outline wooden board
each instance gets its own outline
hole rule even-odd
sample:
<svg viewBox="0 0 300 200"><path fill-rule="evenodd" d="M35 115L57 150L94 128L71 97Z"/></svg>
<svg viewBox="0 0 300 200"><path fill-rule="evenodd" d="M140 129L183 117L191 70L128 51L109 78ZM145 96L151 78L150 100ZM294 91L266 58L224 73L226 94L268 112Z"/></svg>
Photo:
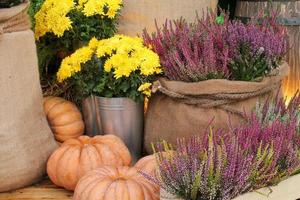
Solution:
<svg viewBox="0 0 300 200"><path fill-rule="evenodd" d="M40 183L26 188L6 193L0 193L0 200L71 200L73 195L73 192L67 191L61 188L54 186L49 180L45 180Z"/></svg>

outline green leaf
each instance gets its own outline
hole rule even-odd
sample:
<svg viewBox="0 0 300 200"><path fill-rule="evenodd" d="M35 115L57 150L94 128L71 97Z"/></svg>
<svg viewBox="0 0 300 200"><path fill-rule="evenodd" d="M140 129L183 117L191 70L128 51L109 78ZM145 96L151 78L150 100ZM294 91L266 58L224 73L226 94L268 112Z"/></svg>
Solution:
<svg viewBox="0 0 300 200"><path fill-rule="evenodd" d="M220 25L223 25L225 21L225 19L224 14L219 15L221 16L216 17L216 23Z"/></svg>

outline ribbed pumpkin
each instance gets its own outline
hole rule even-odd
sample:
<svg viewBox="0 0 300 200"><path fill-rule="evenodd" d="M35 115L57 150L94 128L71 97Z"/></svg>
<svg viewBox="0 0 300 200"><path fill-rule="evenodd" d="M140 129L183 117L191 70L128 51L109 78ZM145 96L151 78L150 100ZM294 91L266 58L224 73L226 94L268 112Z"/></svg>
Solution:
<svg viewBox="0 0 300 200"><path fill-rule="evenodd" d="M156 156L154 155L150 155L145 157L144 157L139 160L135 165L134 167L146 174L153 176L155 175L157 168Z"/></svg>
<svg viewBox="0 0 300 200"><path fill-rule="evenodd" d="M47 164L47 169L48 175L52 182L58 186L64 187L69 190L74 190L79 179L83 176L88 172L99 167L106 166L126 166L130 165L131 161L131 156L129 151L121 139L116 136L112 135L106 135L104 136L96 136L92 138L85 136L81 136L77 139L72 139L68 140L61 145L50 157Z"/></svg>
<svg viewBox="0 0 300 200"><path fill-rule="evenodd" d="M158 172L157 156L163 156L163 158L170 158L172 155L174 151L169 150L169 151L164 152L160 152L160 154L153 154L142 158L136 163L134 167L138 169L138 170L151 176L154 177Z"/></svg>
<svg viewBox="0 0 300 200"><path fill-rule="evenodd" d="M76 138L84 134L84 124L81 113L74 103L71 102L59 97L45 97L44 100L44 111L46 115L48 122L57 141L62 142L66 141L67 139Z"/></svg>
<svg viewBox="0 0 300 200"><path fill-rule="evenodd" d="M150 182L141 175L140 175L135 167L103 167L97 169L90 172L79 181L74 194L73 200L159 200L159 187Z"/></svg>

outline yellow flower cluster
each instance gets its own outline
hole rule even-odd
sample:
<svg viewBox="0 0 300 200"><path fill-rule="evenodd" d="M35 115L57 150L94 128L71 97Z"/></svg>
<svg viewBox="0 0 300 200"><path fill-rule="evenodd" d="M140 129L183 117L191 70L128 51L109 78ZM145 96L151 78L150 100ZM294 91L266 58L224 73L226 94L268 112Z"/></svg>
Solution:
<svg viewBox="0 0 300 200"><path fill-rule="evenodd" d="M109 73L110 72L114 74L114 78L118 79L122 77L128 77L134 72L138 72L141 76L148 77L148 76L161 73L162 71L160 64L159 56L151 50L143 45L142 39L138 37L130 37L122 35L117 35L111 38L98 41L96 39L92 39L87 47L83 47L70 56L64 59L57 75L58 80L61 81L70 77L75 73L81 70L81 64L83 64L90 60L94 54L99 58L106 58L104 65L104 71ZM146 83L140 86L139 91L143 93L148 96L151 94L151 89L150 91L151 83Z"/></svg>
<svg viewBox="0 0 300 200"><path fill-rule="evenodd" d="M142 93L148 97L152 96L151 95L151 88L152 84L150 83L145 83L141 85L138 89L138 91L142 92Z"/></svg>
<svg viewBox="0 0 300 200"><path fill-rule="evenodd" d="M122 0L79 0L76 7L74 0L45 0L40 10L36 13L35 18L36 22L35 29L35 34L36 40L43 36L47 33L50 32L54 33L57 37L62 37L65 31L72 29L72 21L67 15L72 9L77 9L84 13L85 16L89 17L98 14L102 16L106 16L112 19L116 16L122 5Z"/></svg>
<svg viewBox="0 0 300 200"><path fill-rule="evenodd" d="M72 28L72 22L69 17L65 16L74 8L74 4L73 0L46 0L43 4L40 10L36 13L35 18L36 22L35 29L35 35L36 39L38 39L43 36L48 32L53 32L56 36L61 37L67 29L68 30Z"/></svg>
<svg viewBox="0 0 300 200"><path fill-rule="evenodd" d="M104 68L105 72L110 72L113 68L114 72L114 75L116 79L123 77L129 77L131 73L135 71L140 70L141 75L147 76L155 74L162 73L159 62L159 56L151 50L145 47L141 38L137 37L130 37L121 35L117 35L111 38L99 41L99 44L96 53L97 57L111 56L105 63Z"/></svg>
<svg viewBox="0 0 300 200"><path fill-rule="evenodd" d="M61 82L67 78L69 78L74 74L77 72L81 71L81 65L89 61L92 57L96 49L98 40L94 38L88 43L90 44L86 47L81 48L74 53L70 56L66 57L62 62L59 70L57 74L57 78L59 82Z"/></svg>
<svg viewBox="0 0 300 200"><path fill-rule="evenodd" d="M114 18L119 10L121 9L122 1L123 0L79 0L78 4L78 8L83 10L83 12L87 17L92 16L98 14L102 16L106 16L110 18ZM107 12L106 10L107 8Z"/></svg>

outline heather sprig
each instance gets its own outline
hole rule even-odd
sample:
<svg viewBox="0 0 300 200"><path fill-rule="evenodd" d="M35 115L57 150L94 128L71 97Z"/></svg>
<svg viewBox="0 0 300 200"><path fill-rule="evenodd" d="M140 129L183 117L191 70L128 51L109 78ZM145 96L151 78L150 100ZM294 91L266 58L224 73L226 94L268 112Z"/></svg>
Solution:
<svg viewBox="0 0 300 200"><path fill-rule="evenodd" d="M289 123L294 122L296 126L297 138L295 138L294 143L295 141L299 147L300 145L300 109L299 111L300 105L300 96L298 93L293 96L288 103L286 99L278 96L273 100L272 101L268 100L262 103L257 103L257 104L252 114L252 117L255 116L259 122L263 126L268 126L272 125L275 121L279 121L283 123Z"/></svg>

